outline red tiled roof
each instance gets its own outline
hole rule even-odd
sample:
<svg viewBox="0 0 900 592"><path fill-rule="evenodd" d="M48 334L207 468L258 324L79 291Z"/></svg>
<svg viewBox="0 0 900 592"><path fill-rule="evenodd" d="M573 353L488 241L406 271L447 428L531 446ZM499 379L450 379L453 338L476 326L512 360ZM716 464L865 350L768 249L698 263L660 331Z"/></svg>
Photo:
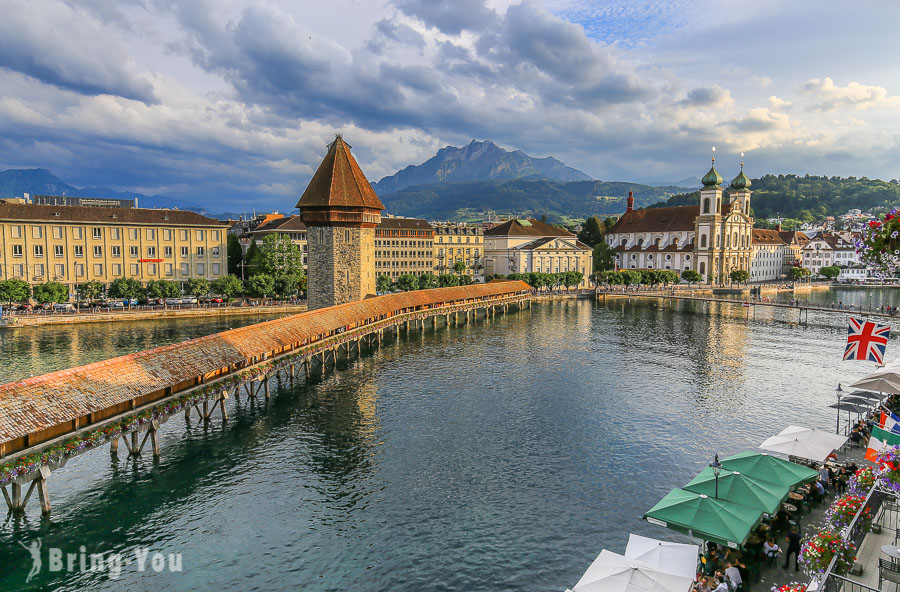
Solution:
<svg viewBox="0 0 900 592"><path fill-rule="evenodd" d="M280 231L303 231L308 228L302 221L300 215L292 215L288 217L277 218L264 223L257 227L252 233Z"/></svg>
<svg viewBox="0 0 900 592"><path fill-rule="evenodd" d="M297 204L298 208L311 207L347 207L383 210L384 206L374 191L350 152L350 148L339 135L330 146L327 153Z"/></svg>
<svg viewBox="0 0 900 592"><path fill-rule="evenodd" d="M367 319L409 308L487 296L520 293L532 289L521 281L494 281L486 284L416 291L382 296L290 316L61 371L0 385L0 442L7 442L33 432L46 429L163 389L234 364L242 364L252 357L303 341Z"/></svg>
<svg viewBox="0 0 900 592"><path fill-rule="evenodd" d="M752 235L751 244L759 244L782 245L786 243L782 236L780 231L776 230L768 229L752 228Z"/></svg>
<svg viewBox="0 0 900 592"><path fill-rule="evenodd" d="M484 236L524 236L547 237L574 237L575 235L565 229L548 224L535 219L528 219L524 225L519 219L513 219L489 229L484 232Z"/></svg>
<svg viewBox="0 0 900 592"><path fill-rule="evenodd" d="M67 223L87 223L94 222L112 224L148 224L166 226L209 226L226 227L232 223L203 216L193 211L179 210L131 208L117 208L82 206L70 206L0 203L0 220L13 220Z"/></svg>
<svg viewBox="0 0 900 592"><path fill-rule="evenodd" d="M382 217L380 223L376 226L376 230L390 230L394 229L415 230L434 230L430 223L423 219L401 218L390 218Z"/></svg>
<svg viewBox="0 0 900 592"><path fill-rule="evenodd" d="M653 232L689 231L695 230L695 220L699 214L700 210L699 206L677 206L661 208L644 208L625 213L608 232L615 233Z"/></svg>

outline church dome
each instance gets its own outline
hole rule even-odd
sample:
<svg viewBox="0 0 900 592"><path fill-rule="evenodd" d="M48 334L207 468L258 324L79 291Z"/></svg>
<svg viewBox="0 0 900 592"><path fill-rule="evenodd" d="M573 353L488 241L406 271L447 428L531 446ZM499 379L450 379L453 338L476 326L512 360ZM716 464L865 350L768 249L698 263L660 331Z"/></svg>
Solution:
<svg viewBox="0 0 900 592"><path fill-rule="evenodd" d="M742 164L741 170L737 177L732 180L730 184L731 189L738 190L745 190L750 188L751 182L749 178L744 174Z"/></svg>
<svg viewBox="0 0 900 592"><path fill-rule="evenodd" d="M718 173L713 165L711 168L701 180L704 187L716 187L720 185L724 180L722 176Z"/></svg>

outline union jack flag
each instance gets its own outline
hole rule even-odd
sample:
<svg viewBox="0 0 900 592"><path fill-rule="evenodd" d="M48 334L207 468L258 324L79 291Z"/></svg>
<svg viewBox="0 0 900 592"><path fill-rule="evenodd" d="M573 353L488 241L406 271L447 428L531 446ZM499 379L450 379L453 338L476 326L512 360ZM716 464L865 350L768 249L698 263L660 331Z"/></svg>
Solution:
<svg viewBox="0 0 900 592"><path fill-rule="evenodd" d="M870 321L864 321L851 317L849 323L848 340L843 359L848 360L867 360L882 364L890 331L890 326Z"/></svg>

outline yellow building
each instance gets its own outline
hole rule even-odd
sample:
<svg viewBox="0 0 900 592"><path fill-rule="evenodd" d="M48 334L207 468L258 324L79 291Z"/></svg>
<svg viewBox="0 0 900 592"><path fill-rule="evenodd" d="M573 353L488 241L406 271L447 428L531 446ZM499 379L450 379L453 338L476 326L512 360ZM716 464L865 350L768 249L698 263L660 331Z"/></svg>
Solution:
<svg viewBox="0 0 900 592"><path fill-rule="evenodd" d="M484 255L484 233L482 227L458 223L436 223L432 225L434 229L434 255L435 273L439 275L445 273L455 273L454 266L459 262L465 263L466 268L463 273L470 276L476 281L483 281Z"/></svg>
<svg viewBox="0 0 900 592"><path fill-rule="evenodd" d="M229 223L205 217L191 211L124 208L88 207L0 203L0 279L18 278L34 285L54 280L71 286L90 281L97 281L107 284L119 278L131 278L144 282L161 279L183 281L193 277L214 280L227 274L226 233Z"/></svg>
<svg viewBox="0 0 900 592"><path fill-rule="evenodd" d="M434 230L428 222L420 219L383 217L375 229L375 276L385 275L395 279L400 276L408 274L417 276L433 272L434 264L433 254Z"/></svg>

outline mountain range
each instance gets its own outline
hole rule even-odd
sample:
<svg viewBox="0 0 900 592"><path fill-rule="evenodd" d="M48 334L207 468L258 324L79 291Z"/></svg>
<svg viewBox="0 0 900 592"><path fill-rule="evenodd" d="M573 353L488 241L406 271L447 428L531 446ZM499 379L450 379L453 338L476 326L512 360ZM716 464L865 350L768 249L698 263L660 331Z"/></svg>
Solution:
<svg viewBox="0 0 900 592"><path fill-rule="evenodd" d="M103 187L87 187L81 188L70 185L46 169L11 169L0 172L0 197L7 196L21 197L25 192L34 195L61 195L85 197L94 197L118 199L129 199L138 198L138 206L144 208L161 208L191 210L203 213L204 209L184 201L160 195L148 196L140 193L130 192L122 192Z"/></svg>
<svg viewBox="0 0 900 592"><path fill-rule="evenodd" d="M519 179L529 180L588 181L592 178L581 171L567 166L553 157L535 158L519 150L508 151L492 142L473 140L464 147L447 146L437 151L436 155L419 165L411 165L371 185L380 196L396 192L412 186L471 181L499 181Z"/></svg>

